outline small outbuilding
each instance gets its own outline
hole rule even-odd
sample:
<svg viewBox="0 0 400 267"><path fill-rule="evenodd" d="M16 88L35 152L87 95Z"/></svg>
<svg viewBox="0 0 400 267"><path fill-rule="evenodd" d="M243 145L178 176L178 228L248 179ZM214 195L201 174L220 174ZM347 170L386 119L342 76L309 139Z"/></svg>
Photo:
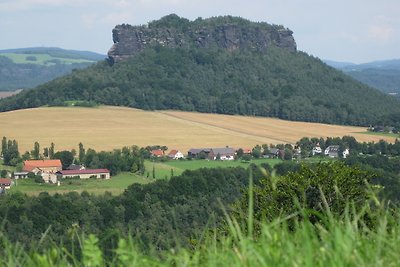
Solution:
<svg viewBox="0 0 400 267"><path fill-rule="evenodd" d="M28 172L14 172L13 175L14 179L21 179L28 178Z"/></svg>
<svg viewBox="0 0 400 267"><path fill-rule="evenodd" d="M56 173L59 179L60 178L69 178L78 177L81 179L97 178L98 179L110 179L110 171L107 169L84 169L80 170L65 170L59 171Z"/></svg>
<svg viewBox="0 0 400 267"><path fill-rule="evenodd" d="M0 188L3 189L10 189L11 187L12 183L11 179L5 178L0 178Z"/></svg>

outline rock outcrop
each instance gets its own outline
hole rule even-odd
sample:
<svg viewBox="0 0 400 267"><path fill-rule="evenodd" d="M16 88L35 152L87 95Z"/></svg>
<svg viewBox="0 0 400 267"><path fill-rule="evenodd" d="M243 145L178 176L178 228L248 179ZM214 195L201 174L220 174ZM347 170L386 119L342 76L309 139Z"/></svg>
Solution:
<svg viewBox="0 0 400 267"><path fill-rule="evenodd" d="M233 51L238 49L255 51L266 53L269 47L273 45L291 51L296 51L297 47L294 39L292 31L282 26L251 22L241 18L228 16L205 19L198 19L194 21L190 21L173 14L143 26L133 26L125 24L117 25L113 30L113 40L114 44L108 52L110 63L118 62L139 53L146 48L154 46L164 46L172 48L188 48L192 47L205 48L211 48L216 47Z"/></svg>

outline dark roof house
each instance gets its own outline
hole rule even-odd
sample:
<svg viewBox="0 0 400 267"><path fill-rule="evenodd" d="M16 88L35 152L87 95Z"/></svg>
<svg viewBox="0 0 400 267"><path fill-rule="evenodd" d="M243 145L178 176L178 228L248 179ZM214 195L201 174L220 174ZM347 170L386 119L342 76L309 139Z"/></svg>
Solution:
<svg viewBox="0 0 400 267"><path fill-rule="evenodd" d="M235 155L235 151L234 149L229 147L224 147L226 148L212 148L208 156L209 159L214 160L218 159L225 160L233 160Z"/></svg>

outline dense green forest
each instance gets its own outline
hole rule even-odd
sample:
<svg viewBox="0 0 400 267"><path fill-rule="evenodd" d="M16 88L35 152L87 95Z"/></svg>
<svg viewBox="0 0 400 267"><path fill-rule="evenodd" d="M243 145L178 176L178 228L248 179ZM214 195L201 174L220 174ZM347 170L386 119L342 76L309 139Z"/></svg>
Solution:
<svg viewBox="0 0 400 267"><path fill-rule="evenodd" d="M85 193L80 194L72 192L64 195L57 194L52 196L47 193L42 193L36 197L31 197L18 193L0 196L0 218L2 222L3 232L12 242L21 242L28 247L41 237L47 230L48 242L64 243L73 242L69 233L74 229L80 232L97 234L101 238L105 248L112 249L115 238L122 234L139 240L143 247L155 247L159 250L177 247L181 245L188 246L203 235L207 225L214 228L223 215L222 207L228 207L240 197L242 191L248 184L248 172L240 167L230 169L202 169L194 171L186 171L181 176L173 177L169 180L159 180L147 185L132 184L121 196L114 196L107 194L100 196L96 196Z"/></svg>
<svg viewBox="0 0 400 267"><path fill-rule="evenodd" d="M96 102L101 104L126 106L152 110L157 109L175 109L192 111L277 117L284 119L343 124L366 125L379 123L382 116L400 111L400 107L397 100L371 89L326 65L319 60L301 52L294 53L276 48L263 55L251 52L232 52L216 49L211 50L197 49L184 50L158 47L146 51L128 60L110 66L104 61L84 70L76 71L71 74L15 96L0 101L0 111L42 106L42 105L62 103L67 100L83 100Z"/></svg>
<svg viewBox="0 0 400 267"><path fill-rule="evenodd" d="M0 101L0 111L37 107L44 105L61 105L68 100L84 100L101 104L127 106L149 110L161 109L171 109L212 113L235 114L276 117L284 119L341 124L363 125L380 124L382 116L394 118L391 114L400 114L399 100L383 94L330 67L318 59L304 53L278 47L272 39L264 52L250 47L259 39L260 28L269 26L233 17L221 17L203 20L199 19L192 22L174 15L170 15L141 28L149 34L156 34L158 28L162 34L180 33L190 36L195 28L213 32L213 38L222 38L217 30L231 23L241 34L240 43L246 43L240 49L225 49L218 46L219 40L215 40L205 47L188 44L178 47L164 46L160 43L156 43L138 52L132 57L110 65L104 61L83 70L79 70L33 89ZM276 26L270 26L276 33L275 39L279 39L279 31L286 29ZM246 27L250 27L251 31L244 35ZM121 25L123 29L133 26ZM226 36L222 41L227 42ZM246 44L247 39L252 41Z"/></svg>

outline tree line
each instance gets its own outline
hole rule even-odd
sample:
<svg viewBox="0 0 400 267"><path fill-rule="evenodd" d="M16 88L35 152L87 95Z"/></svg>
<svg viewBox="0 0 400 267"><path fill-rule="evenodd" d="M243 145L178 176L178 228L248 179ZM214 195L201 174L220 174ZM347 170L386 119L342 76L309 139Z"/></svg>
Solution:
<svg viewBox="0 0 400 267"><path fill-rule="evenodd" d="M140 148L134 145L130 147L126 146L121 149L115 149L112 151L102 151L98 152L92 148L85 149L83 144L79 143L78 148L79 146L78 153L74 148L70 151L66 150L58 151L55 150L55 144L53 143L48 147L44 147L42 152L39 142L34 142L33 149L21 155L18 149L18 141L7 139L7 137L3 137L0 155L3 157L3 165L16 166L17 170L22 170L23 165L23 161L27 160L52 159L58 159L61 161L63 170L67 168L72 164L81 164L88 168L105 168L109 170L111 175L115 175L121 172L130 172L142 174L145 172L144 160L150 152L145 148Z"/></svg>

